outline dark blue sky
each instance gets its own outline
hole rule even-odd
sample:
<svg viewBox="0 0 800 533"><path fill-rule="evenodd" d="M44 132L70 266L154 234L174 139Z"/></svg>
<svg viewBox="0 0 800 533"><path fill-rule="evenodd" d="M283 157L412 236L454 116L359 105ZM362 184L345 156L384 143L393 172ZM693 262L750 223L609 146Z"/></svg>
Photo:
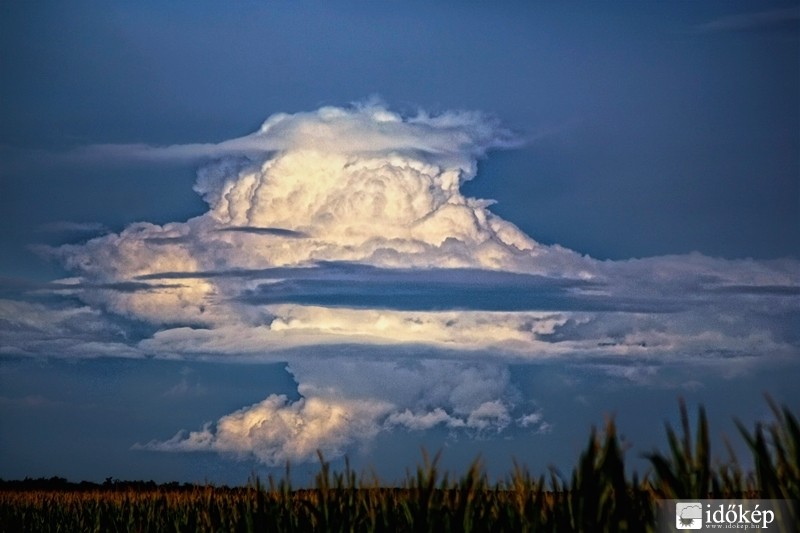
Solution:
<svg viewBox="0 0 800 533"><path fill-rule="evenodd" d="M214 142L251 132L267 115L345 104L378 93L396 110L476 109L493 114L532 141L523 149L493 155L465 191L499 201L494 210L540 241L560 244L599 258L624 258L696 251L723 257L779 257L800 254L800 75L796 2L723 2L552 6L512 2L501 7L480 3L274 3L244 2L231 6L205 2L164 6L159 3L73 3L11 4L3 6L0 141L3 151L3 252L15 262L30 260L23 245L42 236L31 232L41 224L61 220L101 222L115 229L134 220L170 221L201 212L204 208L190 188L195 168L90 168L46 163L49 155L23 150L55 150L95 143L152 143Z"/></svg>
<svg viewBox="0 0 800 533"><path fill-rule="evenodd" d="M316 444L335 457L347 453L393 477L410 465L419 444L446 447L456 466L483 452L504 473L514 455L539 467L571 464L591 425L613 410L635 444L654 446L663 419L674 418L679 393L706 404L726 432L735 414L750 422L766 413L763 390L797 408L800 302L800 3L751 1L609 3L479 2L80 2L2 3L0 20L0 477L65 475L72 478L136 477L243 482L252 468L311 457ZM249 418L269 420L250 440L233 438ZM280 429L300 421L314 432L294 434Z"/></svg>

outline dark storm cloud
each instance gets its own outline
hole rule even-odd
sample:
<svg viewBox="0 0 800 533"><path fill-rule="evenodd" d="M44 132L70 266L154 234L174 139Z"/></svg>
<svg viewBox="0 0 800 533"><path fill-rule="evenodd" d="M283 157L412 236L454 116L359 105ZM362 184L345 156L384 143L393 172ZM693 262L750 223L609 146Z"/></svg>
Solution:
<svg viewBox="0 0 800 533"><path fill-rule="evenodd" d="M646 279L636 280L641 275L653 276L656 272L640 272L635 269L627 275L631 287L615 287L600 279L586 280L477 269L391 269L345 262L321 262L309 267L284 267L191 272L163 272L136 277L141 281L194 279L223 279L247 281L270 281L242 292L235 300L252 305L287 303L344 307L427 311L455 309L495 311L557 310L562 311L597 311L664 314L711 305L725 305L735 296L798 296L800 288L793 285L725 285L721 275L708 273L691 276L677 276L667 284ZM638 284L640 294L630 288Z"/></svg>
<svg viewBox="0 0 800 533"><path fill-rule="evenodd" d="M304 267L278 267L259 269L234 269L214 271L190 272L164 272L138 276L138 280L194 278L211 278L224 277L250 279L269 279L298 278L335 281L380 279L386 282L405 282L422 279L436 283L446 283L456 281L477 285L500 286L543 286L547 285L564 288L586 289L599 288L596 281L588 280L578 280L570 278L559 278L511 272L463 268L456 269L442 268L421 269L385 268L343 261L319 261L313 265Z"/></svg>
<svg viewBox="0 0 800 533"><path fill-rule="evenodd" d="M247 233L257 235L269 235L290 238L305 238L309 236L306 233L284 228L268 227L240 226L238 227L232 227L222 228L214 231L223 232L234 232Z"/></svg>
<svg viewBox="0 0 800 533"><path fill-rule="evenodd" d="M86 290L107 290L125 293L132 293L146 291L165 289L178 289L184 287L184 285L178 284L169 284L165 283L159 284L142 283L133 281L121 281L123 282L103 283L77 283L73 285L67 285L51 284L48 288L51 290L67 290L71 289Z"/></svg>
<svg viewBox="0 0 800 533"><path fill-rule="evenodd" d="M149 283L134 281L124 281L105 283L97 283L80 281L67 283L61 282L37 282L22 278L0 278L0 295L19 295L35 293L105 290L127 293L165 289L176 289L184 286L180 284L168 283Z"/></svg>
<svg viewBox="0 0 800 533"><path fill-rule="evenodd" d="M299 269L292 267L273 267L275 268L253 269L233 269L201 271L188 272L182 271L168 271L136 276L135 279L144 281L148 280L169 279L229 279L246 280L269 279L278 279L294 272Z"/></svg>
<svg viewBox="0 0 800 533"><path fill-rule="evenodd" d="M601 282L473 269L396 270L342 263L327 263L313 269L284 269L276 282L260 284L256 289L245 291L239 299L246 303L258 305L284 303L382 309L426 311L445 310L524 311L528 310L591 311L611 311L665 313L679 311L684 306L678 300L613 297L592 294L605 288Z"/></svg>
<svg viewBox="0 0 800 533"><path fill-rule="evenodd" d="M552 277L476 269L432 269L420 270L390 269L344 262L320 262L315 267L189 272L168 272L139 276L138 280L179 279L213 279L272 280L242 293L236 300L253 305L291 303L348 307L427 311L456 309L498 311L547 310L623 310L633 312L671 312L680 309L678 302L654 302L629 298L608 298L585 293L602 289L604 285L596 281Z"/></svg>
<svg viewBox="0 0 800 533"><path fill-rule="evenodd" d="M800 287L791 285L759 285L755 286L745 285L727 285L723 286L711 287L707 289L713 292L730 294L735 295L767 295L793 297L800 296Z"/></svg>

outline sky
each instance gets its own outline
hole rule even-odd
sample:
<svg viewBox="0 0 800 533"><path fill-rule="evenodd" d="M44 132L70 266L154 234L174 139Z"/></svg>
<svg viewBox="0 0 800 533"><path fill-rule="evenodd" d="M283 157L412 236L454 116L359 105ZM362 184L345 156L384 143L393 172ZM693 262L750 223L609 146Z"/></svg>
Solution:
<svg viewBox="0 0 800 533"><path fill-rule="evenodd" d="M793 2L618 3L600 6L580 3L266 2L127 3L81 2L4 3L0 11L0 479L60 476L75 480L144 479L242 484L253 473L281 472L288 460L302 483L316 470L318 450L340 467L344 458L391 481L421 460L420 449L443 450L443 464L457 472L480 454L492 476L510 472L513 458L542 474L552 465L568 473L594 425L614 415L629 445L630 464L644 472L643 454L665 446L664 423L677 423L679 397L707 409L721 459L723 438L738 442L734 417L749 425L770 416L764 393L796 410L800 404L800 164L800 4Z"/></svg>

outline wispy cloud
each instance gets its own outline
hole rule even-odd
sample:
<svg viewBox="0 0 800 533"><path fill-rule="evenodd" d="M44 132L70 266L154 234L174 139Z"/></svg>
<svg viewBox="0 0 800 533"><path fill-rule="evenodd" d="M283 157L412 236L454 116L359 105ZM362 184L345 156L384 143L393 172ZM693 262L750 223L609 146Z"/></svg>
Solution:
<svg viewBox="0 0 800 533"><path fill-rule="evenodd" d="M183 376L179 382L165 391L162 396L169 397L189 397L205 395L208 391L206 387L196 381L192 382L187 376Z"/></svg>
<svg viewBox="0 0 800 533"><path fill-rule="evenodd" d="M42 232L55 233L85 233L96 234L107 233L109 230L104 224L95 222L56 221L39 226L38 230Z"/></svg>
<svg viewBox="0 0 800 533"><path fill-rule="evenodd" d="M500 126L495 119L478 112L449 112L434 116L420 110L414 117L403 117L390 111L377 98L353 105L350 109L335 107L324 107L316 111L292 114L279 113L266 120L257 132L241 137L216 143L201 143L158 146L143 144L100 144L83 147L72 153L75 157L93 159L188 160L244 157L260 160L285 150L308 150L360 154L395 152L422 156L427 155L439 160L449 157L461 159L465 153L471 157L483 155L487 149L518 146L521 142L520 138Z"/></svg>
<svg viewBox="0 0 800 533"><path fill-rule="evenodd" d="M725 32L758 31L797 31L800 27L800 7L794 7L737 14L721 17L697 26L696 30L702 33Z"/></svg>
<svg viewBox="0 0 800 533"><path fill-rule="evenodd" d="M57 305L6 299L0 301L0 355L86 358L91 357L143 357L142 351L131 345L127 331L116 321L108 317L101 311L85 305L76 307L61 303Z"/></svg>

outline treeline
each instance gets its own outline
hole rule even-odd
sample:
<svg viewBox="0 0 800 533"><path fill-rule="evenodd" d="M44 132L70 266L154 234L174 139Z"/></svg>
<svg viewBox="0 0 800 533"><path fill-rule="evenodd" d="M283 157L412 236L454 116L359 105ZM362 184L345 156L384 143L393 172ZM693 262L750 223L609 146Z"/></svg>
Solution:
<svg viewBox="0 0 800 533"><path fill-rule="evenodd" d="M129 491L163 490L178 491L194 491L198 486L192 483L167 482L159 484L152 480L148 481L131 481L108 478L102 483L97 483L89 481L72 482L62 477L55 476L48 478L31 478L27 477L22 480L4 480L0 478L0 490L33 491L96 491L100 490ZM216 488L223 490L229 489L225 485Z"/></svg>
<svg viewBox="0 0 800 533"><path fill-rule="evenodd" d="M750 498L800 500L800 425L791 410L771 404L775 419L771 424L757 424L752 431L738 424L753 460L754 470L745 472L734 457L712 463L707 419L701 407L693 436L685 406L681 404L681 428L677 431L667 425L668 451L647 454L653 471L643 478L625 476L624 450L612 420L600 432L591 430L586 446L568 478L553 470L547 475L533 476L528 469L517 464L502 482L491 483L478 460L462 476L452 477L439 469L438 456L428 457L397 487L386 487L373 477L356 475L345 461L345 471L335 472L320 454L320 468L312 489L294 490L289 474L282 478L254 479L248 486L237 488L107 480L102 484L71 484L60 478L4 483L0 492L0 532L41 531L162 531L191 532L310 531L365 532L514 531L616 531L655 532L657 503L661 499ZM796 507L790 507L774 529L795 531L800 518ZM50 487L30 487L40 481Z"/></svg>

